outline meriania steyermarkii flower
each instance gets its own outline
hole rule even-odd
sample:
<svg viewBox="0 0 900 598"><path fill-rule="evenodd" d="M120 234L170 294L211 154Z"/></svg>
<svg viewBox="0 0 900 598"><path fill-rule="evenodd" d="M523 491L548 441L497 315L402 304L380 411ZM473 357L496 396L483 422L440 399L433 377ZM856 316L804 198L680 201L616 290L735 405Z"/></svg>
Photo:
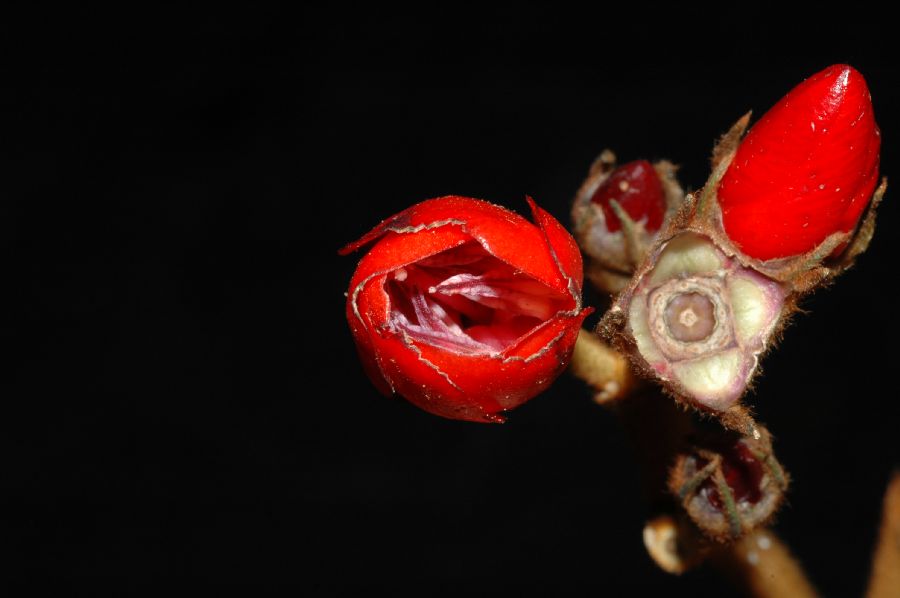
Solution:
<svg viewBox="0 0 900 598"><path fill-rule="evenodd" d="M582 260L574 240L559 222L529 199L535 225L509 210L482 200L453 196L424 201L383 221L364 237L340 250L343 255L373 243L359 263L347 291L346 315L363 364L372 382L386 395L398 393L422 409L444 417L483 422L502 422L501 412L514 408L546 389L568 364L582 321L591 310L581 308Z"/></svg>

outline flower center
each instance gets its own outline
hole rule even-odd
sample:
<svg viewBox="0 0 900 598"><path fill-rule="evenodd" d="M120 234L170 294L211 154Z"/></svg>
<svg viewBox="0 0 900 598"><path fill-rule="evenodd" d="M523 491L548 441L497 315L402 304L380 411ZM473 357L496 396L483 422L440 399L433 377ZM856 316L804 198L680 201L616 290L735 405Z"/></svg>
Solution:
<svg viewBox="0 0 900 598"><path fill-rule="evenodd" d="M714 277L695 276L670 280L653 290L648 299L650 333L657 347L671 360L692 359L728 348L733 344L733 335L722 281Z"/></svg>
<svg viewBox="0 0 900 598"><path fill-rule="evenodd" d="M739 442L722 453L722 470L726 483L733 494L735 502L740 503L745 502L755 506L763 497L762 483L765 472L762 465L745 445ZM716 509L723 510L723 502L714 480L710 479L702 484L701 491ZM701 461L699 468L706 464Z"/></svg>
<svg viewBox="0 0 900 598"><path fill-rule="evenodd" d="M715 307L709 299L700 293L684 293L673 297L666 306L664 318L669 331L675 339L684 342L694 342L702 340L710 336L716 326Z"/></svg>
<svg viewBox="0 0 900 598"><path fill-rule="evenodd" d="M471 242L424 259L396 270L388 276L385 287L390 299L390 325L417 341L462 354L493 354L502 351L558 313L574 307L574 300L570 295L562 293L490 255L479 243Z"/></svg>

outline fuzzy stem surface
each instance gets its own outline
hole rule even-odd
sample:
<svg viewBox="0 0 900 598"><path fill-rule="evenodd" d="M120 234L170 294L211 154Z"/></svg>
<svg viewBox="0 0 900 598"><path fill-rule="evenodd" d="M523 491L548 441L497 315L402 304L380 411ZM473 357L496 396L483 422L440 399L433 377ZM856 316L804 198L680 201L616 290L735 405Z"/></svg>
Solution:
<svg viewBox="0 0 900 598"><path fill-rule="evenodd" d="M900 471L896 471L892 476L885 495L882 520L878 540L875 551L868 589L866 594L867 598L900 598Z"/></svg>
<svg viewBox="0 0 900 598"><path fill-rule="evenodd" d="M617 351L609 347L594 334L586 330L582 329L579 334L570 364L571 372L586 383L596 391L595 399L598 403L602 403L624 397L634 388L636 380L625 357Z"/></svg>
<svg viewBox="0 0 900 598"><path fill-rule="evenodd" d="M788 596L792 598L809 598L820 596L807 577L802 567L787 547L771 530L761 529L753 532L711 556L712 563L750 596L757 598L778 598Z"/></svg>

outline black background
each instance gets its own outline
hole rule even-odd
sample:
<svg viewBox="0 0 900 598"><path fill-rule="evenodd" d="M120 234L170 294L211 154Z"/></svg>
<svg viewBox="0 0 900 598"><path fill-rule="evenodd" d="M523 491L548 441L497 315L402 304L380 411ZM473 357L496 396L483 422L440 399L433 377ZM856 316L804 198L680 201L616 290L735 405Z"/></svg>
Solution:
<svg viewBox="0 0 900 598"><path fill-rule="evenodd" d="M503 427L447 421L378 395L360 369L344 315L344 296L356 259L336 257L336 249L415 201L451 193L484 198L524 212L527 193L565 223L570 199L597 153L611 146L623 160L668 158L682 165L681 181L693 189L704 183L712 141L749 108L760 114L803 78L834 62L850 62L866 76L883 133L882 172L897 175L897 73L888 21L856 8L851 16L757 9L547 8L515 3L461 14L446 3L404 12L377 7L298 11L275 7L169 13L82 11L6 20L4 29L23 38L6 53L8 91L3 99L8 192L0 225L6 259L7 341L15 356L3 381L1 541L17 555L3 564L3 584L37 587L58 583L84 589L108 586L135 593L186 578L199 585L299 590L310 596L382 589L401 595L619 595L723 592L728 586L707 568L674 579L656 569L645 554L640 533L646 512L626 435L580 383L564 375L551 390L512 413ZM896 202L889 190L870 251L832 287L809 298L748 399L776 435L776 449L795 481L777 527L828 595L858 595L864 587L885 481L900 461L900 411L894 389L898 321L894 293Z"/></svg>

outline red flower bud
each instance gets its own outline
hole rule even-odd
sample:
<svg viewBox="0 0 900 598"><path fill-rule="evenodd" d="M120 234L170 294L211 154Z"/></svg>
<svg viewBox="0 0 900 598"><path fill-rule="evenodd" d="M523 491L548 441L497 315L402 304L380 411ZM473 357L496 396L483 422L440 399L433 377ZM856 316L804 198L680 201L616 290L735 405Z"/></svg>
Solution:
<svg viewBox="0 0 900 598"><path fill-rule="evenodd" d="M615 232L621 229L621 223L610 205L610 201L616 201L635 222L642 223L646 231L655 232L660 229L666 210L666 200L659 176L651 163L645 160L636 160L617 167L612 173L596 190L591 198L592 202L602 207L604 213L606 227L609 232Z"/></svg>
<svg viewBox="0 0 900 598"><path fill-rule="evenodd" d="M370 243L376 242L360 262L352 278L347 295L347 316L362 362L373 383L385 394L396 392L426 411L449 418L486 422L502 422L499 412L518 406L547 388L569 362L582 320L591 310L581 308L582 264L577 245L560 223L528 198L537 227L509 210L480 200L449 196L420 203L386 220L356 242L341 249L342 256Z"/></svg>
<svg viewBox="0 0 900 598"><path fill-rule="evenodd" d="M834 65L814 75L796 87L763 116L742 141L718 188L718 197L725 232L746 255L762 260L794 256L812 251L832 233L852 231L873 194L878 176L880 133L874 119L870 94L862 75L849 65Z"/></svg>
<svg viewBox="0 0 900 598"><path fill-rule="evenodd" d="M626 285L635 269L645 258L667 216L683 202L684 194L675 177L675 166L666 160L653 164L645 160L636 160L617 167L615 156L610 150L605 150L592 165L588 176L577 192L572 208L573 232L580 246L590 259L585 273L598 289L611 293L617 293Z"/></svg>

